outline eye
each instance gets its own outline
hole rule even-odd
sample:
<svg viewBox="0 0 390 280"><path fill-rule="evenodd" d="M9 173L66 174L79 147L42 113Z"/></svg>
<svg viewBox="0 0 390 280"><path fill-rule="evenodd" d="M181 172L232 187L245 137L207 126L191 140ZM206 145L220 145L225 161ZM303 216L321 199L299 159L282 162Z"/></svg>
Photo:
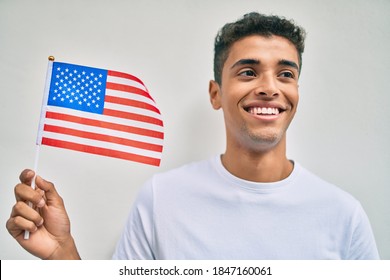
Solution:
<svg viewBox="0 0 390 280"><path fill-rule="evenodd" d="M246 70L239 72L239 76L252 77L256 77L256 73L252 70L248 69L249 70Z"/></svg>
<svg viewBox="0 0 390 280"><path fill-rule="evenodd" d="M287 78L291 78L294 79L295 77L294 73L293 73L289 71L283 71L285 72L281 72L279 75L279 77Z"/></svg>

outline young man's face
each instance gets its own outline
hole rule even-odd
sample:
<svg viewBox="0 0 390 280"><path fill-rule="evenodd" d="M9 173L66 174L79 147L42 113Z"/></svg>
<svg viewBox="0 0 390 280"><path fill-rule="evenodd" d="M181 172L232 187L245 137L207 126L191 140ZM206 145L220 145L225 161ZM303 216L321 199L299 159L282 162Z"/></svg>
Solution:
<svg viewBox="0 0 390 280"><path fill-rule="evenodd" d="M210 96L212 104L215 109L223 108L228 144L232 144L238 147L243 147L255 151L269 150L276 146L285 137L285 133L296 112L299 97L298 92L299 60L296 48L289 40L279 36L265 37L257 35L253 35L244 38L234 43L231 48L227 59L222 70L221 86L212 80L210 84Z"/></svg>

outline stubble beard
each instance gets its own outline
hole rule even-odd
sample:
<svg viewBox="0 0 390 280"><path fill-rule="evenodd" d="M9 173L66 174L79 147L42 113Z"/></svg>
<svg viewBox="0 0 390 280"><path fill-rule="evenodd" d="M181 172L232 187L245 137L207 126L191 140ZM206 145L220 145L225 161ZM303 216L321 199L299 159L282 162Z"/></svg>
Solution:
<svg viewBox="0 0 390 280"><path fill-rule="evenodd" d="M251 152L257 153L261 153L266 152L271 150L279 144L285 135L286 131L280 131L270 128L265 128L260 131L254 131L248 128L246 124L243 124L241 128L241 142L246 142L240 144L247 147L248 147Z"/></svg>

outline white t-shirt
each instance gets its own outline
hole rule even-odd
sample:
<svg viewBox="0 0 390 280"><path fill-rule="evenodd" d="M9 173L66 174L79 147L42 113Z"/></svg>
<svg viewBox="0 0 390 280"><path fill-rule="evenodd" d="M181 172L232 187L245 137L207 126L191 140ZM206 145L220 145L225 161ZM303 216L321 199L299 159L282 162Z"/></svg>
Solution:
<svg viewBox="0 0 390 280"><path fill-rule="evenodd" d="M295 162L293 171L287 179L273 183L258 183L243 180L232 175L222 165L219 155L208 160L189 164L173 170L153 176L144 186L135 202L120 240L113 256L114 259L301 259L378 259L379 257L372 231L367 217L359 202L346 192L324 181L311 173Z"/></svg>

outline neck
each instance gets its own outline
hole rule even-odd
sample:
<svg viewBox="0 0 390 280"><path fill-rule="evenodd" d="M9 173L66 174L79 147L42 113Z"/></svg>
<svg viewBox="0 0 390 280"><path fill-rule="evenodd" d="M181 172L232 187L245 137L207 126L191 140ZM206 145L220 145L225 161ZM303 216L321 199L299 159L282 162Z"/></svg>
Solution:
<svg viewBox="0 0 390 280"><path fill-rule="evenodd" d="M293 163L286 158L285 139L283 139L277 146L269 150L258 151L248 150L241 147L233 147L228 144L225 154L222 155L222 163L227 170L235 176L245 180L256 182L276 182L287 178L291 173L293 169Z"/></svg>

